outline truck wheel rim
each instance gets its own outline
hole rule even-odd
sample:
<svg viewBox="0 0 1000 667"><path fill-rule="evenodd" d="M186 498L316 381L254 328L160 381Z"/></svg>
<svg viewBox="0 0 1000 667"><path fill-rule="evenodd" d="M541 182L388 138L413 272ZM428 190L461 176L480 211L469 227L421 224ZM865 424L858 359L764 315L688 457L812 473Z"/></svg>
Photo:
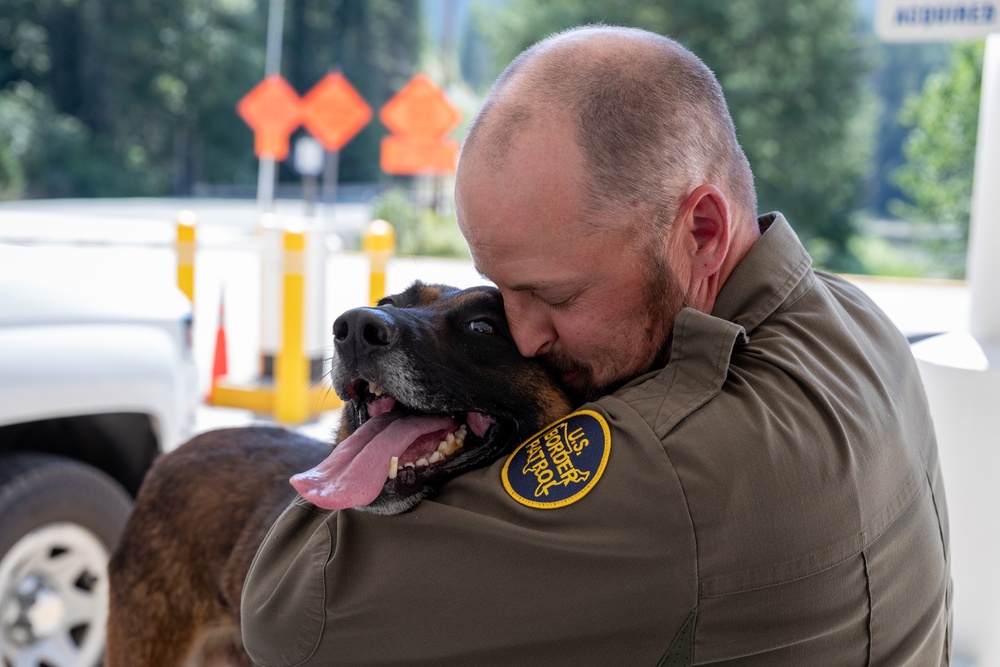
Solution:
<svg viewBox="0 0 1000 667"><path fill-rule="evenodd" d="M76 523L53 523L38 528L23 536L0 560L0 596L3 606L0 610L0 656L10 664L30 666L49 664L57 667L96 664L103 648L107 620L108 598L107 565L110 552L98 537Z"/></svg>

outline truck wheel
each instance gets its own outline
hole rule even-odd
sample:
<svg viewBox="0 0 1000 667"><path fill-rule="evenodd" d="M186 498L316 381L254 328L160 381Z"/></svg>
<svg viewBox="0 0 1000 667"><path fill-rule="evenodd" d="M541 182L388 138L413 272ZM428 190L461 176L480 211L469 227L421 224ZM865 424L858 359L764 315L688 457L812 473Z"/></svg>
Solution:
<svg viewBox="0 0 1000 667"><path fill-rule="evenodd" d="M101 471L71 459L43 454L0 455L0 568L0 664L33 667L99 666L104 647L108 604L107 563L131 510L132 500L117 482Z"/></svg>

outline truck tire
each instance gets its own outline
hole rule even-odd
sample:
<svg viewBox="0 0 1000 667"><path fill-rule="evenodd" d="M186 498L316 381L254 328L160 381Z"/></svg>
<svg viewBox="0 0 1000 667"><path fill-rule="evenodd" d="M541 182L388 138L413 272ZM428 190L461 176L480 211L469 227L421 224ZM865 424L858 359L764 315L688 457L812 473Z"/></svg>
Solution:
<svg viewBox="0 0 1000 667"><path fill-rule="evenodd" d="M128 518L133 500L116 481L98 469L68 458L43 454L23 453L0 456L0 637L0 664L34 667L96 666L101 663L106 633L108 597L107 563Z"/></svg>

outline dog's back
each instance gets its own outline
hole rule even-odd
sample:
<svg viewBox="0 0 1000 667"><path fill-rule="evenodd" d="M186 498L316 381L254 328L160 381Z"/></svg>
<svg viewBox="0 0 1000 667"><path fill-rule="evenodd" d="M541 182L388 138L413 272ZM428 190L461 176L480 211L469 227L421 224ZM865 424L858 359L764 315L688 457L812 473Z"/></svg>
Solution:
<svg viewBox="0 0 1000 667"><path fill-rule="evenodd" d="M331 451L328 445L279 428L253 427L212 431L199 435L174 452L159 459L145 479L133 513L109 566L111 594L105 664L109 667L146 667L191 664L251 665L241 649L238 618L243 580L264 533L296 494L287 481L290 475L315 465Z"/></svg>

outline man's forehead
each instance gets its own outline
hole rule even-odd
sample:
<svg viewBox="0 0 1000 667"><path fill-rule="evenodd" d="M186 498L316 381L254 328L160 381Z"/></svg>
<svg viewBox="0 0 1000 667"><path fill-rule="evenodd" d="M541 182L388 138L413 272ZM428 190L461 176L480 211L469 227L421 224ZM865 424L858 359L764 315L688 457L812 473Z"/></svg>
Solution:
<svg viewBox="0 0 1000 667"><path fill-rule="evenodd" d="M493 282L504 291L546 293L558 293L573 289L590 278L595 270L609 260L607 238L591 232L582 234L558 233L544 226L525 225L520 233L509 228L495 227L487 233L479 236L479 243L470 242L470 248L475 269L484 277Z"/></svg>
<svg viewBox="0 0 1000 667"><path fill-rule="evenodd" d="M455 199L460 228L470 243L511 243L514 236L533 235L546 229L551 233L559 233L579 216L583 181L580 157L572 152L575 147L568 147L543 135L533 136L523 132L521 137L515 140L510 153L498 169L475 148L463 152L456 181Z"/></svg>
<svg viewBox="0 0 1000 667"><path fill-rule="evenodd" d="M500 95L485 106L463 146L462 158L468 153L474 156L474 165L482 164L494 171L517 165L539 145L547 146L547 151L557 150L569 157L570 153L578 150L575 133L576 124L571 110L544 101L515 85L509 87L510 91Z"/></svg>

